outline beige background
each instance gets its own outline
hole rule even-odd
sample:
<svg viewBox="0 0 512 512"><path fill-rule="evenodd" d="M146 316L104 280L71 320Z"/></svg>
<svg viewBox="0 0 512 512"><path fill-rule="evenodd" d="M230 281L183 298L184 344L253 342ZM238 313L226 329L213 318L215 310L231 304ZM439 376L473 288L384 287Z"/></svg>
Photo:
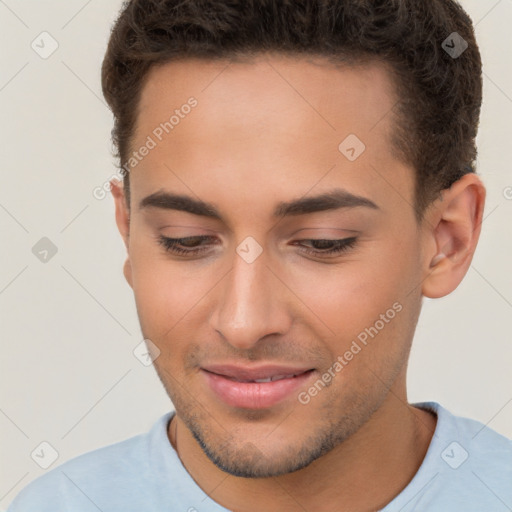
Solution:
<svg viewBox="0 0 512 512"><path fill-rule="evenodd" d="M25 485L44 472L29 455L45 440L59 452L54 466L84 452L144 432L171 406L152 368L143 366L131 353L141 340L133 296L121 273L125 249L115 228L112 199L97 200L91 193L116 171L110 153L111 116L100 93L100 66L111 25L121 4L119 0L80 0L54 1L0 0L0 34L3 56L0 71L1 137L0 194L0 319L2 344L0 406L0 508L5 508ZM484 62L485 98L479 140L479 170L489 191L480 245L465 280L450 297L425 301L411 357L409 379L410 401L436 400L456 413L477 419L512 438L512 344L509 337L512 314L512 275L510 267L512 248L512 199L512 187L512 145L510 123L512 116L512 65L510 60L512 12L512 0L465 0L461 2L475 22ZM58 42L58 50L45 60L30 45L45 30ZM31 248L43 237L49 238L59 251L45 264L35 257ZM48 38L43 49L52 49Z"/></svg>

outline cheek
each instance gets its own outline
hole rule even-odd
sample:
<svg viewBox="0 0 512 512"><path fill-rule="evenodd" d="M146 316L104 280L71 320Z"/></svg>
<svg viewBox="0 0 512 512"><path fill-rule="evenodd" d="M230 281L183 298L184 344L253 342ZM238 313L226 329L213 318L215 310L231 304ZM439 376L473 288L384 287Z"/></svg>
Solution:
<svg viewBox="0 0 512 512"><path fill-rule="evenodd" d="M132 270L133 289L140 322L144 335L149 338L160 339L171 334L171 330L175 334L182 329L188 315L193 315L196 308L200 307L201 299L212 286L204 278L204 273L199 278L187 271L186 267L178 262L171 262L161 250L157 248L148 249L141 246L131 248L130 255Z"/></svg>
<svg viewBox="0 0 512 512"><path fill-rule="evenodd" d="M366 354L363 358L366 362L373 360L372 367L387 358L399 357L407 343L414 328L414 318L417 313L416 296L412 291L417 284L419 276L414 254L417 249L412 245L406 249L402 244L398 250L395 243L382 240L373 242L371 250L361 252L361 257L349 256L340 265L304 265L296 271L288 271L288 282L295 293L307 306L309 318L320 326L318 333L325 333L324 342L333 359L351 349L353 342L357 342Z"/></svg>
<svg viewBox="0 0 512 512"><path fill-rule="evenodd" d="M365 327L371 319L378 316L392 306L395 301L400 300L401 290L404 286L400 281L402 277L399 272L390 272L388 267L384 266L382 258L353 260L347 259L339 265L309 264L288 272L287 282L295 293L313 313L321 319L333 331L339 335Z"/></svg>

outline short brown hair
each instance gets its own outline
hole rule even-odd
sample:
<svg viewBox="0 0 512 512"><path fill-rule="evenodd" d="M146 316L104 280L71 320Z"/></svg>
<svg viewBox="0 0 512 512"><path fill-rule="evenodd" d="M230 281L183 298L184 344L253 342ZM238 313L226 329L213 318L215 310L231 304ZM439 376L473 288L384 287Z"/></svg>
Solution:
<svg viewBox="0 0 512 512"><path fill-rule="evenodd" d="M397 89L398 102L393 109L396 119L392 145L397 155L415 169L415 210L418 221L422 220L425 209L439 194L467 173L475 172L476 139L482 98L482 65L471 19L457 2L453 0L133 0L124 3L111 35L102 67L102 91L114 115L113 141L121 168L127 159L136 124L140 94L150 67L180 58L195 57L218 59L257 55L268 51L294 55L314 55L356 64L371 58L389 63ZM463 54L455 56L445 49L455 46L454 32L458 43L468 45ZM129 175L123 171L125 191L129 202Z"/></svg>

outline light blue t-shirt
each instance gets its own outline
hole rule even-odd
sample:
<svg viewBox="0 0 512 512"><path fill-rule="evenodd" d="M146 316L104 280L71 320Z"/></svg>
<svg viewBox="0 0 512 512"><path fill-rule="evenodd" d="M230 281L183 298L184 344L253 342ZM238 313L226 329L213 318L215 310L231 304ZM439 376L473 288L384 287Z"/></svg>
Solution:
<svg viewBox="0 0 512 512"><path fill-rule="evenodd" d="M7 512L223 512L227 510L209 498L194 481L185 469L167 437L167 425L174 413L169 412L160 418L149 432L81 455L62 464L28 484L13 501ZM512 508L512 441L474 420L455 416L435 402L424 402L412 405L434 411L438 418L436 429L423 462L413 479L381 512L509 512Z"/></svg>

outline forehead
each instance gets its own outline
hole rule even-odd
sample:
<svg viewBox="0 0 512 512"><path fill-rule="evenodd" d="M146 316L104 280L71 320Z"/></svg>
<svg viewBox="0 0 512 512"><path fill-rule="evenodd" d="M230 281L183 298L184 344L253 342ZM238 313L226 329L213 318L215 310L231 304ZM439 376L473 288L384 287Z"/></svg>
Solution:
<svg viewBox="0 0 512 512"><path fill-rule="evenodd" d="M190 193L183 186L204 195L206 181L210 193L227 191L256 195L260 189L268 197L283 198L284 192L290 190L289 196L294 197L316 186L319 193L346 184L356 193L368 196L389 195L390 181L399 194L412 200L412 172L393 157L390 143L395 120L391 112L397 100L388 67L378 61L357 66L335 65L317 57L300 58L278 55L267 55L240 61L192 59L175 61L151 69L140 97L137 123L132 150L136 150L151 138L155 145L133 170L130 177L134 193L140 197L170 185ZM361 156L351 161L344 152L347 140ZM182 108L191 98L197 103L193 108ZM174 115L172 127L168 121Z"/></svg>
<svg viewBox="0 0 512 512"><path fill-rule="evenodd" d="M309 122L315 130L341 133L350 126L353 130L362 133L374 127L377 122L390 111L396 101L394 88L387 65L378 60L355 66L344 64L335 65L320 57L294 57L274 54L239 60L184 59L151 68L142 91L139 106L138 131L147 132L152 128L151 123L180 106L183 101L192 96L198 98L201 109L196 109L203 131L211 130L212 124L226 128L241 126L262 132L272 123L289 128L296 128L300 122Z"/></svg>

